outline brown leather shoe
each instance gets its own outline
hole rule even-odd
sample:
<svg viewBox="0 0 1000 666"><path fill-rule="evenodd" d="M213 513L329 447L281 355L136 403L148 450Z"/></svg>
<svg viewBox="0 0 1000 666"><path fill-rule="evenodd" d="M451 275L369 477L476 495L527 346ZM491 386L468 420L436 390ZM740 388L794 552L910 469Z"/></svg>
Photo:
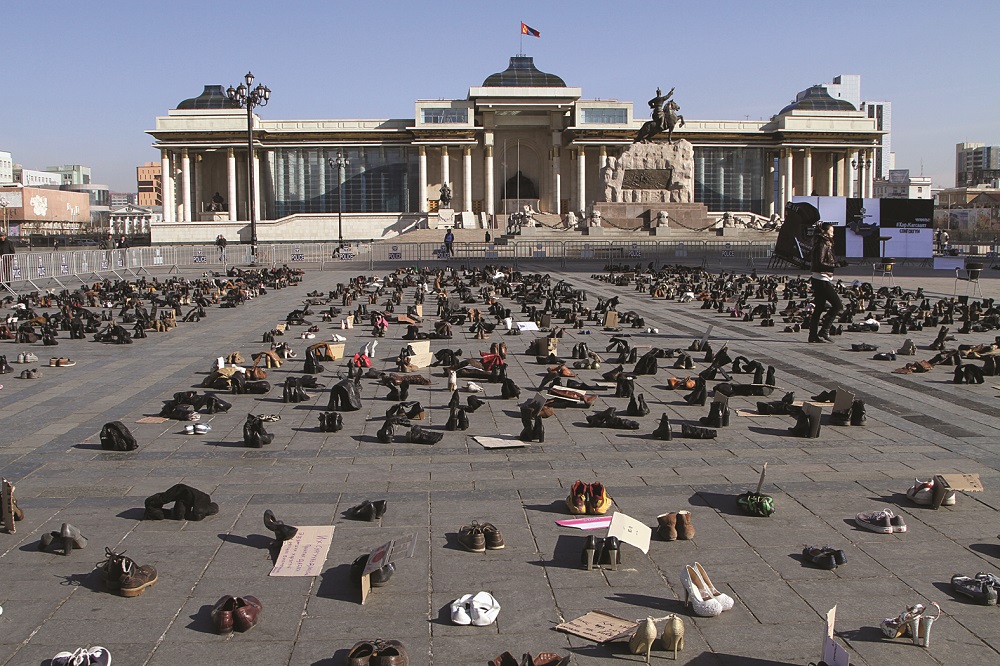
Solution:
<svg viewBox="0 0 1000 666"><path fill-rule="evenodd" d="M485 539L485 547L489 550L497 550L502 549L506 546L500 530L490 523L483 523L481 526Z"/></svg>
<svg viewBox="0 0 1000 666"><path fill-rule="evenodd" d="M677 512L676 521L677 538L683 540L693 539L695 535L695 529L691 522L691 512L686 510Z"/></svg>
<svg viewBox="0 0 1000 666"><path fill-rule="evenodd" d="M378 645L379 649L373 657L369 660L369 666L408 666L408 654L405 648L401 642L394 640L390 640Z"/></svg>
<svg viewBox="0 0 1000 666"><path fill-rule="evenodd" d="M226 595L219 599L211 611L211 617L215 631L219 634L227 634L233 632L233 612L236 600L232 595Z"/></svg>
<svg viewBox="0 0 1000 666"><path fill-rule="evenodd" d="M262 604L256 597L250 596L235 599L235 608L233 612L233 624L236 631L243 632L247 631L257 625L261 618L263 609Z"/></svg>
<svg viewBox="0 0 1000 666"><path fill-rule="evenodd" d="M346 666L370 666L371 661L371 657L375 654L377 649L374 643L367 641L362 641L355 644L350 651L347 657Z"/></svg>
<svg viewBox="0 0 1000 666"><path fill-rule="evenodd" d="M676 527L677 519L677 512L671 512L657 516L658 528L657 533L660 538L666 541L672 541L677 539L678 535Z"/></svg>
<svg viewBox="0 0 1000 666"><path fill-rule="evenodd" d="M483 526L474 521L471 525L463 526L460 530L458 536L458 542L464 548L472 552L483 553L487 550L486 539L484 533Z"/></svg>

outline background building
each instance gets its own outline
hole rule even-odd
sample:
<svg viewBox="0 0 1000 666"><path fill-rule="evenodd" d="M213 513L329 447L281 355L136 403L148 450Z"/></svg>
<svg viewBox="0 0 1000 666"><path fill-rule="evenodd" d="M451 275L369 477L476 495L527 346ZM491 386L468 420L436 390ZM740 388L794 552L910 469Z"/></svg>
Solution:
<svg viewBox="0 0 1000 666"><path fill-rule="evenodd" d="M895 168L894 161L894 155L891 148L891 102L885 101L863 100L861 92L861 75L847 74L834 77L831 83L822 84L833 98L845 100L851 103L855 108L865 112L868 117L875 120L877 129L883 132L880 145L876 146L873 161L874 176L876 180L887 178L889 171ZM804 91L797 94L797 98L805 94Z"/></svg>
<svg viewBox="0 0 1000 666"><path fill-rule="evenodd" d="M58 174L61 179L59 185L86 185L91 183L91 167L82 165L47 166L44 171L51 173Z"/></svg>
<svg viewBox="0 0 1000 666"><path fill-rule="evenodd" d="M44 171L26 169L20 164L14 163L12 170L12 181L27 187L34 187L51 186L58 187L61 183L62 179L60 175Z"/></svg>
<svg viewBox="0 0 1000 666"><path fill-rule="evenodd" d="M109 206L114 209L136 204L136 193L116 192L109 192Z"/></svg>
<svg viewBox="0 0 1000 666"><path fill-rule="evenodd" d="M149 162L137 167L137 197L136 204L141 207L162 206L162 168L160 163L154 162Z"/></svg>
<svg viewBox="0 0 1000 666"><path fill-rule="evenodd" d="M645 103L634 113L632 102L582 98L582 89L569 86L559 76L540 71L529 56L514 56L508 68L469 88L465 99L416 100L414 118L357 120L269 120L253 116L253 152L248 157L246 112L229 100L221 85L207 85L201 95L181 102L149 130L161 155L163 223L153 225L153 242L210 241L219 233L248 242L248 162L255 175L258 238L263 241L336 238L342 204L345 240L389 237L425 221L437 206L442 184L450 184L453 209L476 226L527 202L537 211L554 215L587 211L593 202L603 200L605 167L632 143L650 113ZM740 212L769 216L797 195L874 196L874 169L852 167L874 161L883 135L876 120L846 100L832 98L824 86L813 86L767 121L689 119L672 136L692 143L694 160L694 199L716 212ZM217 192L223 212L208 209ZM347 160L342 170L335 161L340 155Z"/></svg>
<svg viewBox="0 0 1000 666"><path fill-rule="evenodd" d="M974 187L988 184L1000 178L1000 146L987 146L981 143L959 143L956 147L956 187Z"/></svg>
<svg viewBox="0 0 1000 666"><path fill-rule="evenodd" d="M14 182L13 175L13 164L11 152L6 151L0 151L0 185L10 184Z"/></svg>
<svg viewBox="0 0 1000 666"><path fill-rule="evenodd" d="M909 169L893 169L888 172L888 179L876 180L874 184L875 198L929 199L934 198L931 192L932 178L923 176L911 176Z"/></svg>
<svg viewBox="0 0 1000 666"><path fill-rule="evenodd" d="M7 201L6 212L7 221L11 236L35 234L62 234L79 232L90 217L89 195L82 193L46 188L24 187L0 188L0 200Z"/></svg>

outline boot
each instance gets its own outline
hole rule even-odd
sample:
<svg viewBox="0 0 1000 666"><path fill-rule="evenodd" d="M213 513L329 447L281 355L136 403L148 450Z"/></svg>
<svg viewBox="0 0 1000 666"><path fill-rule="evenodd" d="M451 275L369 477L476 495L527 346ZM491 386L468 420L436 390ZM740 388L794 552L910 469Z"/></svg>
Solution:
<svg viewBox="0 0 1000 666"><path fill-rule="evenodd" d="M634 383L631 377L623 373L618 375L616 386L616 392L615 397L620 398L628 397L631 398L634 393Z"/></svg>
<svg viewBox="0 0 1000 666"><path fill-rule="evenodd" d="M722 404L719 402L712 402L710 406L710 411L708 415L699 419L699 422L704 426L708 426L714 428L718 428L722 426L721 417L721 408Z"/></svg>
<svg viewBox="0 0 1000 666"><path fill-rule="evenodd" d="M387 417L382 426L377 432L376 436L379 442L386 444L392 443L394 435L394 428L395 424L393 420Z"/></svg>
<svg viewBox="0 0 1000 666"><path fill-rule="evenodd" d="M677 538L683 540L689 540L694 538L695 534L695 529L691 521L691 515L690 511L683 510L676 513L676 530Z"/></svg>
<svg viewBox="0 0 1000 666"><path fill-rule="evenodd" d="M590 427L601 427L605 425L610 418L614 417L616 409L614 407L610 407L605 410L592 415L585 416Z"/></svg>
<svg viewBox="0 0 1000 666"><path fill-rule="evenodd" d="M652 434L652 436L665 441L672 441L672 430L668 414L664 413L661 417L661 420L658 427Z"/></svg>
<svg viewBox="0 0 1000 666"><path fill-rule="evenodd" d="M836 426L848 426L852 420L853 408L852 410L853 405L845 410L839 411L832 411L830 419L830 424Z"/></svg>
<svg viewBox="0 0 1000 666"><path fill-rule="evenodd" d="M338 412L328 412L326 420L326 432L340 432L344 427L342 415Z"/></svg>
<svg viewBox="0 0 1000 666"><path fill-rule="evenodd" d="M457 415L458 407L454 408L451 408L449 418L445 425L445 429L449 431L454 431L458 429L458 419Z"/></svg>
<svg viewBox="0 0 1000 666"><path fill-rule="evenodd" d="M533 441L544 442L544 428L541 414L535 416L532 434Z"/></svg>
<svg viewBox="0 0 1000 666"><path fill-rule="evenodd" d="M768 366L764 383L768 386L775 387L775 370L774 366Z"/></svg>
<svg viewBox="0 0 1000 666"><path fill-rule="evenodd" d="M458 430L465 431L469 429L470 423L468 415L465 409L460 406L457 410L457 420Z"/></svg>
<svg viewBox="0 0 1000 666"><path fill-rule="evenodd" d="M443 437L443 433L429 431L425 430L418 426L412 426L407 436L410 443L424 444L431 445L438 443Z"/></svg>
<svg viewBox="0 0 1000 666"><path fill-rule="evenodd" d="M486 404L486 403L474 395L469 395L466 399L467 405L466 409L469 413L473 413L480 407Z"/></svg>
<svg viewBox="0 0 1000 666"><path fill-rule="evenodd" d="M663 514L657 517L658 528L657 533L660 538L665 541L672 541L677 540L678 534L676 526L677 522L677 512L670 512L672 513Z"/></svg>
<svg viewBox="0 0 1000 666"><path fill-rule="evenodd" d="M682 436L684 437L698 439L714 439L717 435L717 431L713 429L699 427L686 424L682 424Z"/></svg>
<svg viewBox="0 0 1000 666"><path fill-rule="evenodd" d="M694 405L705 406L707 399L707 391L705 381L699 378L695 388L692 392L685 396L684 399L688 404Z"/></svg>
<svg viewBox="0 0 1000 666"><path fill-rule="evenodd" d="M862 426L866 425L866 409L864 401L859 399L857 399L852 402L850 424L852 426Z"/></svg>
<svg viewBox="0 0 1000 666"><path fill-rule="evenodd" d="M519 436L520 441L530 442L533 439L534 425L534 409L529 406L521 407L521 419L523 428Z"/></svg>

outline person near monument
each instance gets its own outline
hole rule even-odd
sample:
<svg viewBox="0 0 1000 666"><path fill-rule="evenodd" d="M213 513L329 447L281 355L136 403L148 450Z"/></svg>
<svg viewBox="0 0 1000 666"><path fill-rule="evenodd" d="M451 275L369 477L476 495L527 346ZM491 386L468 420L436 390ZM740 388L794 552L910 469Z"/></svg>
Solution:
<svg viewBox="0 0 1000 666"><path fill-rule="evenodd" d="M219 252L219 260L224 262L226 258L226 251L227 241L223 234L219 234L215 242Z"/></svg>
<svg viewBox="0 0 1000 666"><path fill-rule="evenodd" d="M813 272L810 283L813 291L813 302L814 309L810 319L808 343L829 342L833 342L828 333L835 319L844 309L843 303L833 284L833 273L839 263L833 251L834 226L828 222L819 222L814 234L811 255L811 268Z"/></svg>
<svg viewBox="0 0 1000 666"><path fill-rule="evenodd" d="M447 254L451 257L453 254L453 249L454 235L451 229L448 229L444 237L444 242Z"/></svg>

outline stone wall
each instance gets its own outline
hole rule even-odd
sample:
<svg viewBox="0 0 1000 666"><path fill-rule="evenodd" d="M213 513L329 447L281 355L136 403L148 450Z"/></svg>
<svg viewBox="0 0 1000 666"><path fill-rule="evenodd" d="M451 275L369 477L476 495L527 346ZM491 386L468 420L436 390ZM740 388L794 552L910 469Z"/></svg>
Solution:
<svg viewBox="0 0 1000 666"><path fill-rule="evenodd" d="M627 148L618 159L619 165L624 168L624 182L621 192L621 201L625 203L690 203L694 202L694 165L692 144L685 140L678 140L670 144L663 142L637 143ZM637 188L628 187L630 180L629 171L642 171L653 181L660 180L649 187Z"/></svg>

